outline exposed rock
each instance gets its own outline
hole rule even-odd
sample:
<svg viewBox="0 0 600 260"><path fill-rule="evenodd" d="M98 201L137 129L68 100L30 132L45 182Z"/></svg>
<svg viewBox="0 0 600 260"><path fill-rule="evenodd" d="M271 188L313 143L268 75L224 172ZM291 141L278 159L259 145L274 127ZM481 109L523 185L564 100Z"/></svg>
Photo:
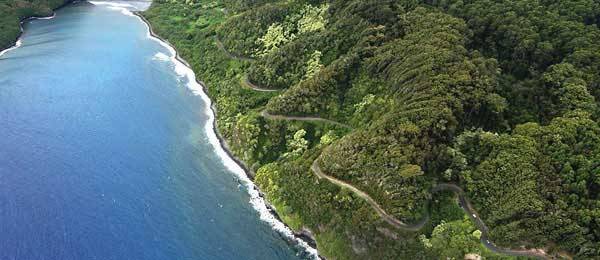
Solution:
<svg viewBox="0 0 600 260"><path fill-rule="evenodd" d="M299 231L294 232L295 236L303 240L308 243L311 247L316 248L317 248L316 240L314 236L311 231L307 228L306 227L302 227Z"/></svg>
<svg viewBox="0 0 600 260"><path fill-rule="evenodd" d="M466 254L464 257L465 260L480 260L483 258L479 255L474 253L468 253L470 254Z"/></svg>

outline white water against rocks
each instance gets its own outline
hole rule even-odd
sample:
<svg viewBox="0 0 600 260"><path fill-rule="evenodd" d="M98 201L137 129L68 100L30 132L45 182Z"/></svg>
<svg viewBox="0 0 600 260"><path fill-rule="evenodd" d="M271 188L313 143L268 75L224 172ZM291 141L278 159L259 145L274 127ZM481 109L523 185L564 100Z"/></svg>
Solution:
<svg viewBox="0 0 600 260"><path fill-rule="evenodd" d="M140 8L128 3L81 2L61 9L52 20L34 20L26 23L20 47L4 52L0 59L0 134L0 231L0 259L275 259L312 258L317 254L302 241L293 238L291 231L269 213L257 190L240 167L223 150L213 130L214 116L210 108L211 103L190 69L177 59L175 51L165 43L149 35L147 26L131 13L131 7Z"/></svg>

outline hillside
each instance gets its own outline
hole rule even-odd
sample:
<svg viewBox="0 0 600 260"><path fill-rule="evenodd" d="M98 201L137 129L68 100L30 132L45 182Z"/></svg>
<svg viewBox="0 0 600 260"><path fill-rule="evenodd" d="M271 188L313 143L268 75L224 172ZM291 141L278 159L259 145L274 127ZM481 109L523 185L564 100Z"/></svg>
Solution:
<svg viewBox="0 0 600 260"><path fill-rule="evenodd" d="M333 259L404 259L461 258L471 253L494 259L518 256L561 255L581 259L600 258L600 128L597 109L600 98L600 6L592 0L566 1L432 1L396 0L374 1L261 0L169 1L156 1L144 14L158 34L172 42L205 83L218 111L218 128L235 154L256 174L255 180L288 225L297 230L305 228L314 232L321 254ZM471 205L476 218L459 206ZM455 185L456 189L436 190L441 185Z"/></svg>
<svg viewBox="0 0 600 260"><path fill-rule="evenodd" d="M0 0L0 50L8 47L14 44L21 31L20 32L19 22L23 19L34 16L48 16L52 15L54 9L70 1L67 0Z"/></svg>

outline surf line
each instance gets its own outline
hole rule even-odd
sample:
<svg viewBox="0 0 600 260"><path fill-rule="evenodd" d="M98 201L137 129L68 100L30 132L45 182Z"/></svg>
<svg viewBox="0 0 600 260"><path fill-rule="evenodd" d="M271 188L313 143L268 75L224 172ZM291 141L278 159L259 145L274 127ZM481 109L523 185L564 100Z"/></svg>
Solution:
<svg viewBox="0 0 600 260"><path fill-rule="evenodd" d="M15 42L12 46L10 46L3 50L0 50L0 57L9 52L15 49L21 47L22 43L21 39L24 32L23 24L30 21L35 20L47 20L52 19L56 17L56 10L57 10L66 6L72 3L75 3L80 1L78 0L71 0L65 2L61 5L53 9L52 15L48 16L33 16L22 19L21 20L19 24L20 30L19 36L17 38Z"/></svg>
<svg viewBox="0 0 600 260"><path fill-rule="evenodd" d="M295 235L293 231L274 214L270 206L264 198L258 188L252 181L243 166L243 163L234 159L232 154L227 151L227 144L217 135L216 119L216 111L212 101L205 92L206 85L196 80L196 76L190 65L183 59L179 55L175 48L166 40L163 39L154 33L150 24L143 16L136 12L132 12L126 8L125 4L112 5L103 1L102 5L111 5L114 11L118 8L122 8L121 12L126 15L135 15L147 28L147 37L165 47L170 53L169 59L174 65L174 72L187 80L187 87L191 90L193 94L198 96L204 101L205 107L204 111L208 118L205 126L205 130L208 140L213 147L215 152L229 171L235 174L239 181L245 186L246 190L250 197L250 203L255 210L259 213L259 218L268 224L276 231L285 237L295 242L297 246L302 247L313 259L320 259L318 252L315 248L311 247L307 242ZM99 2L92 1L93 5Z"/></svg>
<svg viewBox="0 0 600 260"><path fill-rule="evenodd" d="M56 17L56 13L54 11L51 16L41 17L34 16L26 18L21 20L19 24L20 28L20 32L18 37L13 45L1 51L0 52L0 57L9 52L20 47L22 43L21 39L24 32L23 24L30 21L35 20L47 20L52 19Z"/></svg>

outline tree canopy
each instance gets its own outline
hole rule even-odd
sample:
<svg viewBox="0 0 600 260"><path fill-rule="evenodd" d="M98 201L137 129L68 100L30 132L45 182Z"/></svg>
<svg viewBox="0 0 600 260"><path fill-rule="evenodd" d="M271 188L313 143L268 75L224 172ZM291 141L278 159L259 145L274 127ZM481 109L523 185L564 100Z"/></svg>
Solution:
<svg viewBox="0 0 600 260"><path fill-rule="evenodd" d="M34 16L48 16L52 14L53 9L70 1L64 0L0 0L0 49L4 49L14 44L17 38L20 34L19 22L23 19Z"/></svg>
<svg viewBox="0 0 600 260"><path fill-rule="evenodd" d="M481 245L475 225L465 217L452 193L431 193L431 188L440 183L453 183L463 188L489 229L491 242L505 248L539 248L552 255L563 254L581 259L600 258L600 132L598 106L600 99L600 38L598 1L589 0L562 1L550 0L421 0L292 0L197 1L189 5L158 0L146 14L158 33L173 42L205 83L218 111L218 128L236 156L243 160L256 174L256 181L284 220L296 229L307 228L314 232L322 254L341 259L411 259L462 258L471 253L490 258L502 258ZM396 230L381 219L367 203L354 193L315 176L310 168L315 162L323 172L366 193L388 213L405 222L414 223L426 218L431 220L419 231ZM257 87L280 91L264 92L241 87L245 79ZM219 50L215 37L229 54L248 59L236 59Z"/></svg>

